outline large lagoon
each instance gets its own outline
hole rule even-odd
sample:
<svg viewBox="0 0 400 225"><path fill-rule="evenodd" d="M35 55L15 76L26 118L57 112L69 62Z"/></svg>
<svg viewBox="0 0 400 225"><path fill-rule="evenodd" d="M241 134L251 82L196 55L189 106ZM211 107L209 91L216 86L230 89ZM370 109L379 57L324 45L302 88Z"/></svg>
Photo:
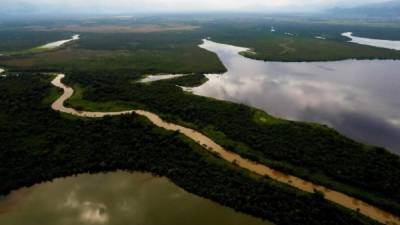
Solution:
<svg viewBox="0 0 400 225"><path fill-rule="evenodd" d="M293 63L279 62L267 62L246 58L238 53L249 49L214 42L210 40L204 40L200 47L212 52L216 53L229 72L222 74L208 74L209 81L200 87L191 89L195 94L247 104L262 109L275 116L293 120L318 122L329 125L347 136L362 142L385 147L400 154L400 61L390 60L349 60L329 62L297 62Z"/></svg>

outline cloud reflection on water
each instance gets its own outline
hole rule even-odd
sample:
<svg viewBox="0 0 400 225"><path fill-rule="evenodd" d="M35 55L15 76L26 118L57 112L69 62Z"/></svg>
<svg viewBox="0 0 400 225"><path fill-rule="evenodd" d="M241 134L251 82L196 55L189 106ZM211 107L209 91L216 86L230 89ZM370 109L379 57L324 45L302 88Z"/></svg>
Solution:
<svg viewBox="0 0 400 225"><path fill-rule="evenodd" d="M196 94L248 104L265 110L273 115L290 119L320 122L331 126L343 133L355 139L368 143L386 147L400 154L400 100L398 96L400 92L400 61L386 60L349 60L330 62L296 63L266 62L249 59L237 54L248 49L216 43L205 39L201 47L216 53L229 71L222 75L207 75L209 81L205 84L191 90Z"/></svg>

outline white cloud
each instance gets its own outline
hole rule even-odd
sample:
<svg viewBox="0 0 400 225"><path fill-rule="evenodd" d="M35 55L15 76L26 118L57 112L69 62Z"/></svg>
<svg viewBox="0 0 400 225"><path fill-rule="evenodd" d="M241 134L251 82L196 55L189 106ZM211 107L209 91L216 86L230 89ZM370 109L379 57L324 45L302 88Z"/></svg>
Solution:
<svg viewBox="0 0 400 225"><path fill-rule="evenodd" d="M76 9L81 11L90 10L96 10L114 12L128 12L159 11L201 11L238 10L278 10L283 9L310 10L323 7L340 6L350 6L374 2L382 2L386 0L301 0L303 1L295 0L84 0L0 0L0 4L7 7L7 4L14 5L28 5L40 10L53 9L57 8L58 9Z"/></svg>

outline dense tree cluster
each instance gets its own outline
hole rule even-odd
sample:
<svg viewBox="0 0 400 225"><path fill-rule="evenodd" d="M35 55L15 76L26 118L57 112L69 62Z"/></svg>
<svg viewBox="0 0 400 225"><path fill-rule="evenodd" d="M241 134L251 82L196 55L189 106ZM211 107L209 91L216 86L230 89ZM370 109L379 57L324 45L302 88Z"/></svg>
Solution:
<svg viewBox="0 0 400 225"><path fill-rule="evenodd" d="M43 103L43 99L49 92L49 80L39 76L10 76L6 78L0 78L0 164L0 193L5 194L14 189L59 177L89 172L93 173L121 169L131 171L146 171L170 178L173 182L187 190L243 212L269 220L277 224L317 224L377 224L360 215L327 202L318 195L305 194L287 186L279 184L267 178L256 178L237 168L233 167L208 153L195 144L181 136L155 127L143 118L133 115L101 119L85 120L67 118L51 110L49 106Z"/></svg>
<svg viewBox="0 0 400 225"><path fill-rule="evenodd" d="M0 64L10 69L36 71L64 71L77 68L94 72L109 71L107 72L148 74L165 73L211 73L224 72L224 67L216 55L198 47L203 38L210 37L217 42L252 48L257 54L244 54L248 57L262 60L277 61L317 61L347 59L351 58L364 59L378 58L385 59L400 59L399 51L347 43L347 39L341 36L342 32L353 31L356 35L384 39L400 39L398 28L382 24L378 26L343 24L333 24L328 21L310 21L298 19L295 24L285 18L281 20L255 17L251 18L222 18L218 20L206 21L188 16L184 22L200 28L189 31L179 31L144 33L102 32L98 33L80 32L81 40L70 43L57 50L35 54L35 51L25 51L49 42L66 39L71 36L73 32L45 31L33 31L25 27L62 27L66 25L71 25L71 21L32 21L32 25L8 23L1 24L0 39L0 48L4 54L10 51L18 54L0 57ZM103 23L109 26L133 26L139 21L111 20L101 20L96 22L99 25ZM164 22L162 18L154 18L145 23L150 26ZM169 18L170 23L182 23L181 19L176 20ZM323 34L326 41L314 38ZM276 28L278 32L270 32L271 25ZM86 22L77 20L72 24L81 24ZM287 36L286 31L297 35Z"/></svg>
<svg viewBox="0 0 400 225"><path fill-rule="evenodd" d="M21 49L12 55L0 57L0 64L9 69L19 71L23 70L28 71L37 71L41 72L50 71L67 71L71 69L75 70L88 71L93 73L138 74L181 73L207 73L224 72L225 68L215 54L198 47L204 35L198 32L183 31L156 33L81 33L81 38L77 41L72 42L58 49L44 52L37 54L33 54L27 49L39 46L34 44L38 41L42 41L47 37L49 42L55 37L60 36L61 33L54 32L48 35L44 35L39 40L35 32L21 31L17 29L6 32L0 32L3 36L0 35L0 49L7 51L7 48L2 48L2 41L15 42L8 45L25 46L21 41L31 46ZM16 38L12 39L13 34L18 37L22 36L21 40ZM60 40L70 36L64 34L64 37L59 39ZM114 20L116 27L118 23Z"/></svg>
<svg viewBox="0 0 400 225"><path fill-rule="evenodd" d="M25 50L40 46L52 42L68 39L72 36L73 32L54 32L34 31L23 28L23 25L18 26L17 24L2 24L3 28L0 32L0 48L2 52L15 51Z"/></svg>
<svg viewBox="0 0 400 225"><path fill-rule="evenodd" d="M278 169L287 171L310 180L347 192L347 189L321 178L321 174L334 180L375 194L370 195L353 191L349 193L400 215L400 178L400 158L393 154L381 148L367 146L348 139L337 132L327 127L315 124L288 121L271 118L273 122L261 123L254 119L256 110L244 105L231 103L193 95L186 94L174 84L184 85L186 81L195 79L204 80L204 76L193 76L151 83L151 85L128 82L124 76L101 76L89 74L69 73L66 79L70 84L78 83L86 87L85 98L92 101L103 101L122 100L137 103L146 107L150 110L166 116L171 120L188 122L203 130L210 128L223 133L227 138L248 146L252 150L240 151L235 144L220 143L229 149L238 152L248 158L262 162L267 162L271 160L280 162ZM307 169L300 172L296 168Z"/></svg>

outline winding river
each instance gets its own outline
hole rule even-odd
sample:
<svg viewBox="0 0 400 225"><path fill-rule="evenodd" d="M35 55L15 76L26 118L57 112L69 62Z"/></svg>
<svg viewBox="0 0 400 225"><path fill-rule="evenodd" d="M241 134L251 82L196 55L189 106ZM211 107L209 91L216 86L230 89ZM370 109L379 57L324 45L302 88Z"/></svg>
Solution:
<svg viewBox="0 0 400 225"><path fill-rule="evenodd" d="M326 199L345 207L359 212L382 223L391 224L400 224L400 218L362 201L347 195L313 183L294 176L289 175L278 171L261 164L243 158L239 155L225 149L203 134L192 129L188 128L162 120L158 115L144 110L135 110L116 112L94 112L80 111L70 108L64 106L64 102L73 95L73 89L63 84L62 79L66 76L63 74L59 74L52 82L53 85L60 88L64 91L61 97L52 104L52 108L53 110L81 117L95 117L100 118L106 116L111 116L136 113L137 114L145 117L155 125L170 131L177 131L196 142L207 150L216 153L221 156L222 159L235 164L240 167L248 170L262 176L267 176L276 181L286 184L304 191L312 193L316 190L323 193Z"/></svg>
<svg viewBox="0 0 400 225"><path fill-rule="evenodd" d="M200 47L217 54L227 69L227 73L220 75L207 75L209 81L202 86L190 89L196 94L244 103L261 108L277 116L292 119L317 121L328 124L353 138L365 141L374 144L379 144L396 151L400 149L400 101L395 98L400 88L400 79L396 72L400 70L400 64L396 61L389 60L383 61L379 60L348 60L336 62L295 63L264 62L248 59L238 54L249 49L213 42L206 39ZM262 176L267 176L277 181L310 193L317 190L323 193L326 199L345 207L359 212L382 223L400 225L400 218L364 202L344 194L288 174L282 173L266 166L243 158L237 154L223 148L212 140L198 131L162 120L158 115L147 111L139 110L130 110L118 112L96 112L80 111L63 105L73 95L74 90L62 83L63 74L59 74L51 83L55 86L61 88L65 92L51 105L54 110L80 117L100 118L106 116L114 116L126 114L136 114L145 117L157 126L172 131L177 131L203 146L206 150L217 153L225 160ZM101 204L90 204L85 201L80 208L84 211L80 218L92 220L96 222L108 221L105 209ZM72 39L48 44L46 48L54 48L73 40L80 38L75 35ZM176 77L167 75L163 77L150 77L141 82L147 82ZM24 194L27 190L19 190L5 199L15 199ZM88 180L97 178L104 175L80 175L78 179ZM63 183L58 178L55 184ZM2 205L0 200L0 211L3 211ZM38 184L34 189L42 188ZM247 220L238 220L247 224ZM31 209L36 208L31 204Z"/></svg>

